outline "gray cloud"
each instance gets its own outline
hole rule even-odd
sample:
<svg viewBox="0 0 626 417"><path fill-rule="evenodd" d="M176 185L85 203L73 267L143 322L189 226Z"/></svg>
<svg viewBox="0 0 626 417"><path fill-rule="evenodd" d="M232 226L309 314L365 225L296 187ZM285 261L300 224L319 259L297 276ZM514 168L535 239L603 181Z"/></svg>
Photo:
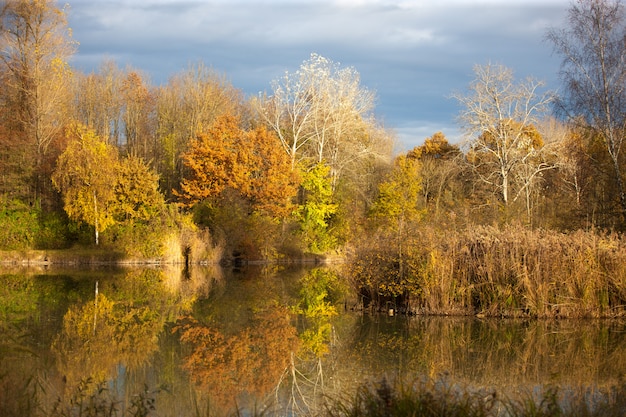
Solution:
<svg viewBox="0 0 626 417"><path fill-rule="evenodd" d="M94 70L104 58L112 58L121 66L130 65L146 72L156 84L167 82L168 78L193 63L202 62L225 74L235 86L250 94L269 89L270 82L286 71L294 71L313 52L357 69L365 86L376 91L379 99L377 112L388 127L396 129L406 148L414 147L439 129L452 138L460 136L454 120L458 111L456 102L448 98L453 91L463 90L471 80L473 65L494 62L513 68L518 77L534 76L546 80L551 88L556 88L558 63L551 55L551 47L542 41L546 27L560 25L569 4L568 0L536 1L483 1L441 0L437 2L389 0L256 1L96 0L74 0L70 5L69 22L80 45L73 64L86 71Z"/></svg>

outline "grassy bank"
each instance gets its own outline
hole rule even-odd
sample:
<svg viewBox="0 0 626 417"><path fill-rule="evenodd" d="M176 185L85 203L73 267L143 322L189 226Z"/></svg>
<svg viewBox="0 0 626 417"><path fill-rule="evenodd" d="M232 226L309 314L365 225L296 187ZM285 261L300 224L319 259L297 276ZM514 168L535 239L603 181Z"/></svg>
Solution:
<svg viewBox="0 0 626 417"><path fill-rule="evenodd" d="M69 249L41 250L26 250L0 251L0 265L30 265L34 266L49 265L86 265L109 264L115 264L124 261L125 257L124 252L107 249L98 249L78 247Z"/></svg>
<svg viewBox="0 0 626 417"><path fill-rule="evenodd" d="M357 250L351 260L348 272L365 305L380 309L390 307L418 314L474 314L488 316L527 317L616 317L626 315L626 241L621 235L591 231L579 231L568 233L512 227L501 229L490 227L479 227L461 232L445 231L424 227L403 243L403 251L399 252L393 243L382 241L367 245Z"/></svg>

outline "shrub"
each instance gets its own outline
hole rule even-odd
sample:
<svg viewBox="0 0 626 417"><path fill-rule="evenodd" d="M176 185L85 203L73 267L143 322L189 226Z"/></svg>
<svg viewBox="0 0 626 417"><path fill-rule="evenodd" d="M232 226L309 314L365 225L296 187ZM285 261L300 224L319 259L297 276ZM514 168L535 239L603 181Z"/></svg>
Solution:
<svg viewBox="0 0 626 417"><path fill-rule="evenodd" d="M0 248L6 250L19 250L28 249L34 247L38 233L40 228L38 220L38 211L18 200L11 200L0 197Z"/></svg>

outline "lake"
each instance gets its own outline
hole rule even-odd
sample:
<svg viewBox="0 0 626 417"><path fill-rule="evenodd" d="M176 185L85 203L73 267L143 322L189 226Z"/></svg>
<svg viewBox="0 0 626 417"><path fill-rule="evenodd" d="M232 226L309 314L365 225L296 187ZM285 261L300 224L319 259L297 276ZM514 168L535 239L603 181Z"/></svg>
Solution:
<svg viewBox="0 0 626 417"><path fill-rule="evenodd" d="M8 268L0 269L0 416L141 415L176 416L219 415L237 410L286 415L314 413L330 398L349 396L362 384L381 380L429 378L472 389L495 389L507 395L530 393L549 385L578 389L610 387L623 381L626 370L626 322L615 320L564 320L556 321L442 317L409 317L397 315L366 314L355 310L338 276L329 267L281 267L274 265L225 270L219 267L165 268Z"/></svg>

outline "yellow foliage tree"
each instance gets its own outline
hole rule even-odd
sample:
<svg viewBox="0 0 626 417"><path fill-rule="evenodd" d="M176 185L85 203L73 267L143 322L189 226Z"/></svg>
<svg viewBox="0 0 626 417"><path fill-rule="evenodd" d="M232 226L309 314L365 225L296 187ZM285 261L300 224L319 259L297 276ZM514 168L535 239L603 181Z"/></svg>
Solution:
<svg viewBox="0 0 626 417"><path fill-rule="evenodd" d="M422 191L419 161L406 155L399 155L394 162L394 168L386 180L379 185L379 195L371 207L371 216L380 222L382 231L395 237L398 261L398 269L397 274L400 279L404 279L406 262L405 255L406 250L410 245L413 227L425 216L425 210L418 207Z"/></svg>
<svg viewBox="0 0 626 417"><path fill-rule="evenodd" d="M114 223L113 209L116 202L115 185L119 162L116 149L102 140L91 130L79 124L72 124L68 130L67 135L69 142L67 148L59 158L52 179L55 188L63 194L64 208L70 218L93 226L95 230L95 244L99 244L99 233Z"/></svg>
<svg viewBox="0 0 626 417"><path fill-rule="evenodd" d="M149 168L140 157L130 155L120 162L115 185L116 204L115 211L116 216L120 221L149 220L161 210L165 203L163 196L158 189L158 183L159 179L158 174Z"/></svg>

